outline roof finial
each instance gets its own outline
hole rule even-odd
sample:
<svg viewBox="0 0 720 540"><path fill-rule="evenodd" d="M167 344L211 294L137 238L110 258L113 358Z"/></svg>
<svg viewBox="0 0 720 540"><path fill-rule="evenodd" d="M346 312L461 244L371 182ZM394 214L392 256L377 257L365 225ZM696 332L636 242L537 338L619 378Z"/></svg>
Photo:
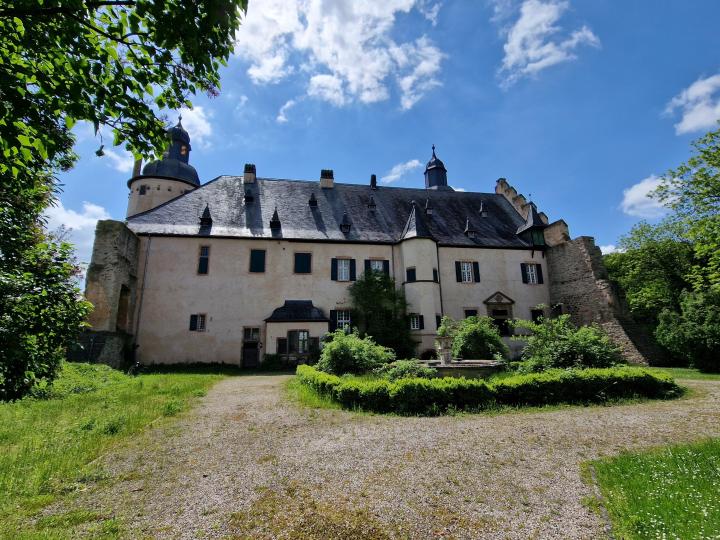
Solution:
<svg viewBox="0 0 720 540"><path fill-rule="evenodd" d="M434 144L432 146L432 154L433 158L436 158L435 152L435 148L436 148Z"/></svg>

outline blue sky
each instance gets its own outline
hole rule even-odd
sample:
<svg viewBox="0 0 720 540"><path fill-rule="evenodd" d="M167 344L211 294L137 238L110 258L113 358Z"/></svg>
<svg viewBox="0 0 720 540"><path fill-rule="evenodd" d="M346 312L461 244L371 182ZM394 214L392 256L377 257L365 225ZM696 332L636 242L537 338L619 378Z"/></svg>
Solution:
<svg viewBox="0 0 720 540"><path fill-rule="evenodd" d="M714 127L720 116L720 3L715 0L612 1L608 0L510 0L480 1L386 0L377 3L345 0L251 0L246 20L238 35L236 52L223 73L219 98L195 97L195 110L183 112L183 123L192 137L191 161L204 183L222 174L242 174L244 162L256 163L259 177L318 179L321 168L334 168L336 182L365 183L373 172L389 186L422 187L424 163L430 158L432 143L448 169L449 184L460 190L492 192L497 178L505 177L553 220L563 218L573 234L594 236L598 245L611 246L640 219L657 219L662 211L645 194L657 184L656 176L688 159L691 141ZM64 185L60 205L50 211L50 226L70 226L81 261L88 261L96 219L124 219L132 160L122 148L110 149L102 159L93 155L100 143L85 126L77 127L80 160L73 170L59 177ZM175 122L177 113L169 110L168 121Z"/></svg>

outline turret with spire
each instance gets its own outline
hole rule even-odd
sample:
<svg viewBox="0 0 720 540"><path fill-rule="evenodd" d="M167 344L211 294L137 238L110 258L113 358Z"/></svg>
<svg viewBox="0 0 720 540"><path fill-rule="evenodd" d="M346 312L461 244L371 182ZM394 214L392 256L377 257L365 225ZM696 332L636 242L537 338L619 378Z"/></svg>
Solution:
<svg viewBox="0 0 720 540"><path fill-rule="evenodd" d="M447 180L447 171L443 162L436 156L434 143L432 146L432 156L426 167L424 174L425 176L425 183L426 189L434 189L438 190L450 189Z"/></svg>

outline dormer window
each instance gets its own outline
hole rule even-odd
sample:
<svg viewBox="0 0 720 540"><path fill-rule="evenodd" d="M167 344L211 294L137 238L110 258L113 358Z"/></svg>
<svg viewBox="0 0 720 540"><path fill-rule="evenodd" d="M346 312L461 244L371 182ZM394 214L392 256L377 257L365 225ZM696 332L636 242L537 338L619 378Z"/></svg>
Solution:
<svg viewBox="0 0 720 540"><path fill-rule="evenodd" d="M533 246L544 246L545 244L544 232L540 229L533 229L531 233L532 242Z"/></svg>

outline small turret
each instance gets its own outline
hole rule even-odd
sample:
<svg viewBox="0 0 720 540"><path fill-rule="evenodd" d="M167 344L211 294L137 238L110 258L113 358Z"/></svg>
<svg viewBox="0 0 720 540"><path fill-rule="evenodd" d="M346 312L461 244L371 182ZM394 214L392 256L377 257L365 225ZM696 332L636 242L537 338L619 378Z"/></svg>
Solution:
<svg viewBox="0 0 720 540"><path fill-rule="evenodd" d="M425 176L425 183L426 189L440 189L438 190L453 189L448 186L447 177L447 171L443 162L436 156L435 149L435 145L432 145L432 156L426 167L424 174Z"/></svg>

